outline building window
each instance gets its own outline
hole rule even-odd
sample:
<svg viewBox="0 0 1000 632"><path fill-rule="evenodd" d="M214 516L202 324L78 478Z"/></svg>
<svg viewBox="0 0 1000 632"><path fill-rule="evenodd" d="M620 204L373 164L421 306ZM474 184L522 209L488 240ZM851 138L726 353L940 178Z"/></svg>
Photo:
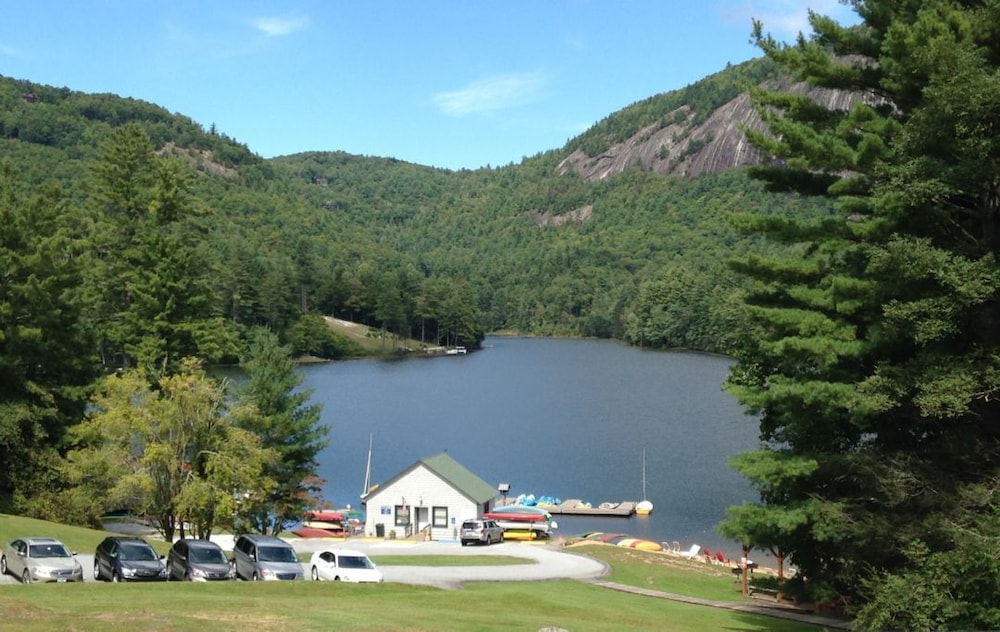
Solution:
<svg viewBox="0 0 1000 632"><path fill-rule="evenodd" d="M432 522L433 527L438 528L448 527L448 507L444 506L435 506L431 509L433 513Z"/></svg>
<svg viewBox="0 0 1000 632"><path fill-rule="evenodd" d="M410 524L410 513L411 509L409 505L395 505L395 520L394 522L395 526L405 526Z"/></svg>

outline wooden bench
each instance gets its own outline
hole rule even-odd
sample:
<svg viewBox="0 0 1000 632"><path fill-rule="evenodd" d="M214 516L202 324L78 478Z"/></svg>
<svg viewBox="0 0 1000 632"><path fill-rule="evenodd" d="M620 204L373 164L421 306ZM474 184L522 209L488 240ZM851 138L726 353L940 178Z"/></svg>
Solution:
<svg viewBox="0 0 1000 632"><path fill-rule="evenodd" d="M750 585L748 592L748 596L752 597L757 594L761 594L769 596L777 599L778 590L773 588L768 588Z"/></svg>

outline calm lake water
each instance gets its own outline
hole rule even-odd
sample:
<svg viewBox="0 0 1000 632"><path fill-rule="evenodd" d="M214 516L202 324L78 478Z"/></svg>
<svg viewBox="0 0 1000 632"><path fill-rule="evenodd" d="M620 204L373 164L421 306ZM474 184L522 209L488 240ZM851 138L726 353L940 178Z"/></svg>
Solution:
<svg viewBox="0 0 1000 632"><path fill-rule="evenodd" d="M372 483L385 481L422 458L444 451L490 484L510 483L512 496L520 493L579 499L593 503L642 499L642 451L646 451L646 491L655 508L650 516L626 518L557 517L559 534L567 536L596 531L627 534L656 541L679 541L685 549L695 542L714 550L722 545L730 556L738 555L738 546L724 541L714 530L728 506L757 498L745 480L727 466L729 456L757 447L757 420L744 415L735 401L720 389L732 361L710 355L642 350L607 341L487 337L485 349L467 355L396 360L365 360L305 366L303 386L314 390L313 399L323 405L322 421L330 426L330 444L320 456L319 475L327 481L324 497L339 507L360 505L370 433L374 438Z"/></svg>

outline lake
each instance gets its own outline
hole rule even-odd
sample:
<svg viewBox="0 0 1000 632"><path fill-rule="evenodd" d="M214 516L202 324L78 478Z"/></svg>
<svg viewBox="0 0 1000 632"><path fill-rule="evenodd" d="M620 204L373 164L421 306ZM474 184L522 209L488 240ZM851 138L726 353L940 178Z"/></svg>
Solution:
<svg viewBox="0 0 1000 632"><path fill-rule="evenodd" d="M512 497L523 493L598 503L642 499L643 449L645 453L646 492L655 507L652 515L627 518L557 517L559 535L568 536L595 531L627 534L656 541L679 541L685 550L696 543L714 550L722 546L730 557L738 555L738 546L724 541L714 530L728 506L758 498L747 482L727 465L729 456L757 448L757 420L745 415L734 399L721 390L732 360L705 354L643 350L608 341L490 336L484 342L485 349L464 355L383 360L362 360L303 366L303 386L313 390L313 400L323 405L322 422L330 426L330 445L320 454L318 474L327 481L323 497L339 507L360 505L370 435L374 439L372 483L385 481L419 460L444 451L491 485L509 483Z"/></svg>

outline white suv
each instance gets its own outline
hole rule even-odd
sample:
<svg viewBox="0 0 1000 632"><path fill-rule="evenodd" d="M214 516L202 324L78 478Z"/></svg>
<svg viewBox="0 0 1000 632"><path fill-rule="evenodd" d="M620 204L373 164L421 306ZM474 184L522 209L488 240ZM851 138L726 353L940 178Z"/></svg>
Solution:
<svg viewBox="0 0 1000 632"><path fill-rule="evenodd" d="M471 519L466 520L462 523L460 535L461 539L461 544L464 546L472 542L476 542L490 544L503 541L503 530L495 520L487 519Z"/></svg>

